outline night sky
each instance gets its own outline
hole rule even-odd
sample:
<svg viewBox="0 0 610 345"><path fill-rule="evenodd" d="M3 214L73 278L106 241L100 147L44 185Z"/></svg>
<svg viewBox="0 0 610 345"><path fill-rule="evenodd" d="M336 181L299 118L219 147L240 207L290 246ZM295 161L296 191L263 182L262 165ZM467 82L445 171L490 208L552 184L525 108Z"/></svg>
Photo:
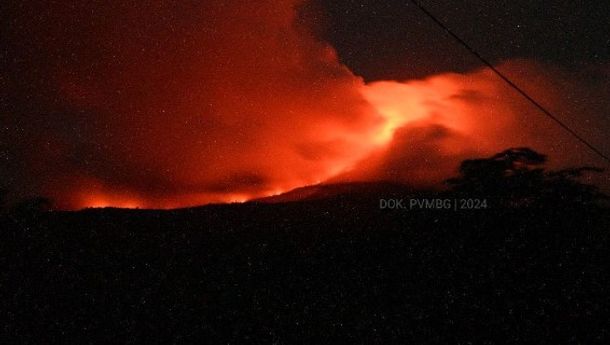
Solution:
<svg viewBox="0 0 610 345"><path fill-rule="evenodd" d="M570 2L562 1L423 1L419 2L490 61L497 63L507 59L525 58L557 64L565 68L578 69L587 66L607 66L610 56L610 4L603 1ZM339 0L335 1L318 1L325 11L327 20L323 36L337 49L342 61L353 71L369 80L396 79L400 80L418 78L449 71L464 72L480 66L480 62L426 17L409 1L392 0L384 1L359 1Z"/></svg>
<svg viewBox="0 0 610 345"><path fill-rule="evenodd" d="M168 208L214 202L232 202L281 193L294 188L329 181L391 181L429 187L453 175L462 159L489 155L513 146L529 146L549 155L553 166L591 165L608 166L519 96L408 1L299 1L295 0L146 2L73 0L54 1L3 2L0 35L0 182L12 200L39 195L50 197L60 209L106 206ZM421 1L433 14L523 88L606 154L610 154L610 99L610 5L606 2L524 1ZM608 174L597 183L607 184Z"/></svg>

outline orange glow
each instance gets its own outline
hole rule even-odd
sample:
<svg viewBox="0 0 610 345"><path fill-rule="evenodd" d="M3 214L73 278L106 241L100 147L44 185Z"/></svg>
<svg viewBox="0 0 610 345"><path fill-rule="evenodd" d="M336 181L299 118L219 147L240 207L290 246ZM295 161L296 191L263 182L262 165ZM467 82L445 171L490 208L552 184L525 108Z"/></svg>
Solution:
<svg viewBox="0 0 610 345"><path fill-rule="evenodd" d="M252 131L248 140L256 146L244 146L238 141L231 143L219 137L226 144L207 154L224 155L220 161L194 159L195 152L188 148L190 160L185 165L174 157L162 163L173 174L166 177L194 187L179 193L166 194L119 187L96 180L93 191L90 183L77 182L75 186L80 196L77 201L67 201L68 208L103 207L146 208L175 208L211 203L243 202L254 198L277 195L295 188L325 182L391 180L410 184L431 186L454 174L460 161L475 156L486 156L510 146L529 146L547 152L565 150L557 146L563 141L548 141L543 138L557 138L566 136L541 117L528 116L528 105L487 70L483 69L467 74L444 74L421 80L401 82L385 81L368 84L356 82L353 86L364 102L357 107L347 105L358 110L359 123L354 126L334 118L325 119L325 108L306 108L298 116L318 120L303 124L300 117L263 126L269 131ZM530 84L533 92L549 102L559 102L556 96L536 84ZM509 70L537 69L537 65L526 62L514 62L502 66ZM280 103L288 102L294 96L286 95L287 100L276 99ZM208 186L209 191L199 190L198 185ZM289 105L280 105L289 112L293 111ZM237 121L235 129L247 124ZM345 101L355 102L356 98L346 98ZM210 168L194 169L197 165ZM284 144L279 146L274 142L278 140Z"/></svg>
<svg viewBox="0 0 610 345"><path fill-rule="evenodd" d="M430 187L440 186L443 180L455 175L460 162L465 159L490 155L509 147L527 146L543 152L563 152L563 157L550 163L556 167L581 164L586 159L594 165L594 158L587 153L585 158L580 147L564 132L542 115L489 70L484 68L467 74L450 73L433 76L423 80L399 82L387 81L371 83L362 88L363 96L386 120L370 145L379 147L372 153L348 170L332 178L332 181L394 181L414 185ZM541 65L526 61L511 61L498 67L510 74L515 74L520 77L519 83L544 104L562 105L563 113L569 113L571 108L561 97L554 85L552 75Z"/></svg>
<svg viewBox="0 0 610 345"><path fill-rule="evenodd" d="M11 154L16 157L14 184L54 200L59 209L77 209L87 207L173 208L223 202L240 202L326 181L389 180L426 186L453 175L461 159L491 154L513 146L529 146L540 151L581 158L580 148L486 69L461 74L447 73L420 80L366 82L341 63L333 47L323 41L295 12L302 0L200 2L186 7L162 5L164 11L182 10L166 17L160 8L127 3L119 13L114 5L96 1L91 12L78 10L55 19L78 34L81 23L96 23L81 29L93 30L86 40L55 29L52 20L33 32L49 32L48 46L41 50L70 52L71 59L58 59L46 79L32 85L32 97L42 95L31 114L14 114L15 122L5 128L26 128L13 136L19 141ZM567 111L576 107L554 89L564 84L567 91L577 88L571 78L559 78L556 71L530 61L514 61L500 65L542 103ZM182 25L174 26L174 19L186 13L192 14ZM65 5L50 4L59 15L65 13ZM109 20L99 20L98 13L108 13ZM127 22L130 30L116 30Z"/></svg>
<svg viewBox="0 0 610 345"><path fill-rule="evenodd" d="M99 192L94 192L90 194L86 193L82 193L80 197L79 208L101 208L112 207L134 209L143 207L143 204L141 200L131 197L123 195L111 195Z"/></svg>
<svg viewBox="0 0 610 345"><path fill-rule="evenodd" d="M140 204L136 201L126 200L128 199L114 198L110 198L101 196L92 196L91 198L83 202L83 208L101 208L112 207L132 209L140 208Z"/></svg>

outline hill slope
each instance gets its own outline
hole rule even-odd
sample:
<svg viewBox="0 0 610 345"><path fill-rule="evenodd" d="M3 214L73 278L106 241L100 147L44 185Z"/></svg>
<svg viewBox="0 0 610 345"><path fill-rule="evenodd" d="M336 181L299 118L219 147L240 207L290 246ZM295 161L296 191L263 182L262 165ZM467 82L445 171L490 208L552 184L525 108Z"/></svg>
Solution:
<svg viewBox="0 0 610 345"><path fill-rule="evenodd" d="M139 343L143 344L192 343L347 343L351 344L436 343L558 342L567 339L583 343L605 342L609 334L605 316L610 306L610 290L603 280L610 270L610 264L604 259L609 243L610 213L602 209L493 209L459 212L443 210L380 210L373 193L362 199L348 193L287 203L251 203L166 211L108 209L36 214L17 219L1 218L2 297L3 339L23 344L56 343Z"/></svg>

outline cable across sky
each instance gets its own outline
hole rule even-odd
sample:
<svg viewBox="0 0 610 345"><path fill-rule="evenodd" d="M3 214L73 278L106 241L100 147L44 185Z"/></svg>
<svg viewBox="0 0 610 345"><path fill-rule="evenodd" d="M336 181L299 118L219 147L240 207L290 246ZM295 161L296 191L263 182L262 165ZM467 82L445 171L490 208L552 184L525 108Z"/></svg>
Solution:
<svg viewBox="0 0 610 345"><path fill-rule="evenodd" d="M411 0L411 2L455 40L464 47L485 65L491 69L494 73L511 87L525 98L536 107L545 115L551 119L596 154L608 163L610 163L610 157L605 154L591 143L572 129L555 115L532 97L499 70L463 39L446 26L445 24L416 0Z"/></svg>

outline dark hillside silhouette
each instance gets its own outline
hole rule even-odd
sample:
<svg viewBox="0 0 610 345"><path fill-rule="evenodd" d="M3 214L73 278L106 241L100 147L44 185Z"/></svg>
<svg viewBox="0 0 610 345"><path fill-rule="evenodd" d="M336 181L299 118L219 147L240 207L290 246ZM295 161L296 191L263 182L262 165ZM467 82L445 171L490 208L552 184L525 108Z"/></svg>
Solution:
<svg viewBox="0 0 610 345"><path fill-rule="evenodd" d="M0 188L0 212L1 214L4 210L5 212L6 202L6 191Z"/></svg>
<svg viewBox="0 0 610 345"><path fill-rule="evenodd" d="M37 214L37 213L50 211L53 207L53 202L47 197L36 197L28 198L19 202L12 207L12 212L16 214L26 216L32 214Z"/></svg>
<svg viewBox="0 0 610 345"><path fill-rule="evenodd" d="M591 168L546 172L543 168L545 157L528 149L512 149L489 158L466 161L448 193L465 197L499 197L504 201L479 210L412 209L379 209L379 198L399 197L403 188L386 184L332 186L329 193L316 189L316 198L290 202L214 205L173 211L92 209L75 212L40 212L36 216L0 217L0 248L3 328L0 337L6 344L96 343L163 344L392 344L599 343L609 343L610 331L606 316L610 313L610 288L605 281L610 274L610 263L605 259L610 245L610 211L597 203L601 195L593 187L580 183L576 178ZM405 186L403 198L446 197L444 193L423 195Z"/></svg>

